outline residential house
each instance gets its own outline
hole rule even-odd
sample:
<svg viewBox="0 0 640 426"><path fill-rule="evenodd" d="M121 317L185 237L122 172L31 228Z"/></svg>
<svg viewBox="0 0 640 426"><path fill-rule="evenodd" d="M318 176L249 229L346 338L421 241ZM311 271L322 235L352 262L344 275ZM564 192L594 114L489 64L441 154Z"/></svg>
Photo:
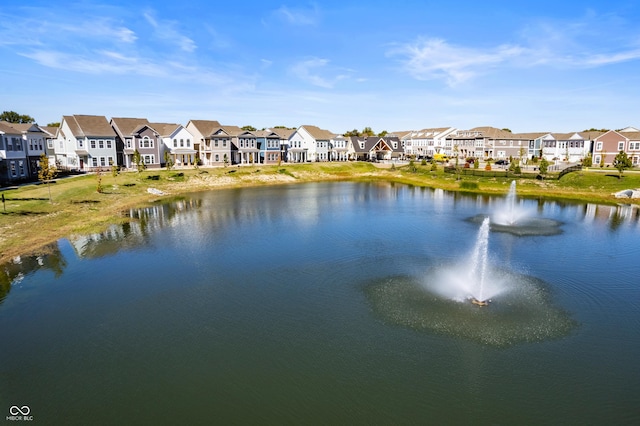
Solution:
<svg viewBox="0 0 640 426"><path fill-rule="evenodd" d="M549 161L578 162L587 156L591 151L592 141L603 134L600 132L574 132L572 133L555 133L547 134L543 140L543 145L542 156Z"/></svg>
<svg viewBox="0 0 640 426"><path fill-rule="evenodd" d="M255 131L257 139L257 144L259 148L259 162L266 164L278 164L281 160L281 156L280 135L273 131L267 130Z"/></svg>
<svg viewBox="0 0 640 426"><path fill-rule="evenodd" d="M58 130L60 128L56 126L39 126L44 134L45 142L46 146L45 148L45 152L48 157L50 166L56 164L55 148L54 148Z"/></svg>
<svg viewBox="0 0 640 426"><path fill-rule="evenodd" d="M482 127L478 127L467 130L457 130L446 137L444 154L451 157L466 158L474 157L484 159L507 159L511 157L516 158L525 158L528 156L531 134L515 134L509 131L487 126Z"/></svg>
<svg viewBox="0 0 640 426"><path fill-rule="evenodd" d="M302 162L325 161L329 161L329 153L331 142L336 135L329 131L321 129L315 126L307 125L303 125L293 132L289 139L289 162Z"/></svg>
<svg viewBox="0 0 640 426"><path fill-rule="evenodd" d="M217 121L209 120L190 120L185 128L194 136L194 148L198 151L200 160L204 166L216 166L224 165L224 156L227 155L228 160L230 156L230 148L228 144L223 145L222 142L225 139L211 138L215 131L221 128L221 124Z"/></svg>
<svg viewBox="0 0 640 426"><path fill-rule="evenodd" d="M149 127L154 130L158 137L162 142L159 147L158 151L158 155L163 159L158 162L164 163L164 153L168 152L175 167L191 166L199 162L198 152L195 148L195 139L193 134L188 131L185 127L179 124L169 123L149 123Z"/></svg>
<svg viewBox="0 0 640 426"><path fill-rule="evenodd" d="M447 137L457 130L452 127L442 127L440 128L427 128L416 131L393 132L393 135L398 136L400 140L404 143L405 149L406 156L415 156L418 158L432 157L438 153L444 153Z"/></svg>
<svg viewBox="0 0 640 426"><path fill-rule="evenodd" d="M10 126L21 132L23 145L26 149L27 159L27 172L29 177L36 180L38 175L40 156L46 153L46 134L36 123L14 123Z"/></svg>
<svg viewBox="0 0 640 426"><path fill-rule="evenodd" d="M355 151L356 159L362 161L381 161L399 159L403 159L405 155L404 148L400 139L396 136L386 136L384 137L374 136L368 137L351 137L351 141Z"/></svg>
<svg viewBox="0 0 640 426"><path fill-rule="evenodd" d="M56 162L61 168L69 170L87 171L93 169L106 167L116 162L116 148L115 144L116 134L105 116L81 115L63 116L54 144L54 149L56 157Z"/></svg>
<svg viewBox="0 0 640 426"><path fill-rule="evenodd" d="M634 167L640 166L640 130L629 126L628 128L616 131L612 130L602 134L594 139L593 160L593 165L613 165L616 156L621 151L626 152Z"/></svg>
<svg viewBox="0 0 640 426"><path fill-rule="evenodd" d="M258 143L258 139L257 132L245 130L238 135L238 149L237 154L240 164L255 164L259 162L260 156L260 149Z"/></svg>
<svg viewBox="0 0 640 426"><path fill-rule="evenodd" d="M134 154L137 149L144 164L148 167L159 167L161 159L158 152L161 142L156 132L149 127L149 121L145 118L134 118L112 117L110 123L116 134L116 138L117 164L128 169L135 168Z"/></svg>
<svg viewBox="0 0 640 426"><path fill-rule="evenodd" d="M346 137L341 135L337 135L332 139L331 161L350 161L356 159L356 154L351 137Z"/></svg>
<svg viewBox="0 0 640 426"><path fill-rule="evenodd" d="M289 144L290 144L289 140L292 135L297 129L292 129L281 127L275 127L266 130L276 133L279 137L280 155L280 160L284 162L288 161L288 152L290 147Z"/></svg>
<svg viewBox="0 0 640 426"><path fill-rule="evenodd" d="M219 164L240 164L241 160L239 152L239 135L244 133L245 131L239 127L235 126L222 125L213 129L210 138L214 147L214 161Z"/></svg>
<svg viewBox="0 0 640 426"><path fill-rule="evenodd" d="M0 121L0 184L4 185L11 182L27 179L29 175L27 163L27 150L23 140L21 131L13 127L13 123L9 123L5 121Z"/></svg>

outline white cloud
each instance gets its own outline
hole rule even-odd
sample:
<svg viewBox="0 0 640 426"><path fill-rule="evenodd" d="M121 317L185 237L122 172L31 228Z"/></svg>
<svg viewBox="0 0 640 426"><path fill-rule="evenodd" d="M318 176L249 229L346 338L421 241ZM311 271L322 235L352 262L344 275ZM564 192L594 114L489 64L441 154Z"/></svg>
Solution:
<svg viewBox="0 0 640 426"><path fill-rule="evenodd" d="M301 26L312 26L317 24L320 18L319 10L316 4L312 4L310 8L304 9L300 8L294 9L286 6L282 6L273 12L273 15L282 20L292 25Z"/></svg>
<svg viewBox="0 0 640 426"><path fill-rule="evenodd" d="M410 75L419 80L444 79L449 86L454 86L471 78L482 72L486 71L488 67L493 67L522 55L525 49L518 46L504 45L495 48L483 50L467 47L454 46L441 39L433 38L431 39L421 39L414 43L400 46L391 50L388 54L392 56L403 56L402 61L406 70Z"/></svg>
<svg viewBox="0 0 640 426"><path fill-rule="evenodd" d="M312 58L300 62L294 65L291 69L291 73L298 78L306 82L316 86L329 89L334 87L337 82L348 78L348 74L337 74L331 77L325 77L320 74L320 72L326 69L330 61L326 59L316 58Z"/></svg>
<svg viewBox="0 0 640 426"><path fill-rule="evenodd" d="M165 20L159 21L154 17L152 12L146 12L142 15L148 23L154 28L154 35L157 39L177 45L183 51L191 53L195 51L197 47L195 42L190 38L180 33L180 31L176 28L179 24L175 21Z"/></svg>

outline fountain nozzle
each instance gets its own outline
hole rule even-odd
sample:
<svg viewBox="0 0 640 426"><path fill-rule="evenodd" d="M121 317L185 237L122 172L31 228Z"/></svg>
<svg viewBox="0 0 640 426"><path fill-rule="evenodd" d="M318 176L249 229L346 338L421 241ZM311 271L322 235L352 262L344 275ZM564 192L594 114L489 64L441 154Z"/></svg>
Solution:
<svg viewBox="0 0 640 426"><path fill-rule="evenodd" d="M487 300L485 300L481 301L475 298L471 298L471 303L478 306L484 307L489 305L489 301Z"/></svg>

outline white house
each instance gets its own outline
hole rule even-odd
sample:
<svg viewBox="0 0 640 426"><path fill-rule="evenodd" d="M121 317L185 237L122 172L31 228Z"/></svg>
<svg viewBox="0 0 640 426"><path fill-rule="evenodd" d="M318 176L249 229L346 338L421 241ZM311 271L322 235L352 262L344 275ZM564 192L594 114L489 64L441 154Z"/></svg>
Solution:
<svg viewBox="0 0 640 426"><path fill-rule="evenodd" d="M163 142L159 154L163 159L165 151L169 153L175 166L189 166L195 164L198 152L195 148L195 140L194 135L187 130L184 126L178 124L166 123L150 123L149 126L153 128L160 136Z"/></svg>
<svg viewBox="0 0 640 426"><path fill-rule="evenodd" d="M289 137L289 154L288 162L295 162L330 161L329 149L334 138L335 134L326 130L321 129L315 126L307 125L302 125Z"/></svg>
<svg viewBox="0 0 640 426"><path fill-rule="evenodd" d="M54 144L54 149L57 163L64 169L85 171L99 168L108 167L116 162L116 134L106 117L89 115L63 116Z"/></svg>

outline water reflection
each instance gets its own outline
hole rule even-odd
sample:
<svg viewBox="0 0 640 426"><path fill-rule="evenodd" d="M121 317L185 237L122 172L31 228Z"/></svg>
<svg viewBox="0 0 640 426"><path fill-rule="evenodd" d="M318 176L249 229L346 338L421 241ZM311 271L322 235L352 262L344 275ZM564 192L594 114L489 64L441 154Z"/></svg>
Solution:
<svg viewBox="0 0 640 426"><path fill-rule="evenodd" d="M256 197L253 191L240 189L218 190L212 198L209 193L195 194L172 202L131 209L124 214L130 218L123 223L112 225L103 232L68 238L77 258L98 258L112 255L125 250L133 250L148 245L152 234L173 228L193 230L190 234L178 233L173 240L175 244L197 239L204 235L214 234L218 238L231 237L243 226L262 223L281 224L285 231L313 229L320 220L323 207L328 205L332 215L341 216L344 205L365 205L372 200L424 199L431 203L433 215L446 215L458 208L467 208L486 213L502 205L502 198L483 194L451 193L438 189L421 188L382 182L353 184L351 191L344 191L340 185L324 184L297 185L257 188L263 197ZM604 225L614 232L627 227L640 228L640 207L636 205L604 205L557 200L531 199L520 199L519 203L534 206L541 217L564 217L567 222L583 222L595 225ZM12 286L21 281L23 277L41 268L50 269L58 276L63 272L66 262L55 242L35 254L20 256L0 266L0 301L6 298ZM366 215L372 212L361 210L358 214ZM393 209L394 203L387 203L388 209Z"/></svg>
<svg viewBox="0 0 640 426"><path fill-rule="evenodd" d="M29 255L18 256L0 266L0 304L8 295L12 286L20 284L25 277L39 270L49 270L53 272L56 278L62 275L67 263L56 242L45 246L36 252Z"/></svg>

